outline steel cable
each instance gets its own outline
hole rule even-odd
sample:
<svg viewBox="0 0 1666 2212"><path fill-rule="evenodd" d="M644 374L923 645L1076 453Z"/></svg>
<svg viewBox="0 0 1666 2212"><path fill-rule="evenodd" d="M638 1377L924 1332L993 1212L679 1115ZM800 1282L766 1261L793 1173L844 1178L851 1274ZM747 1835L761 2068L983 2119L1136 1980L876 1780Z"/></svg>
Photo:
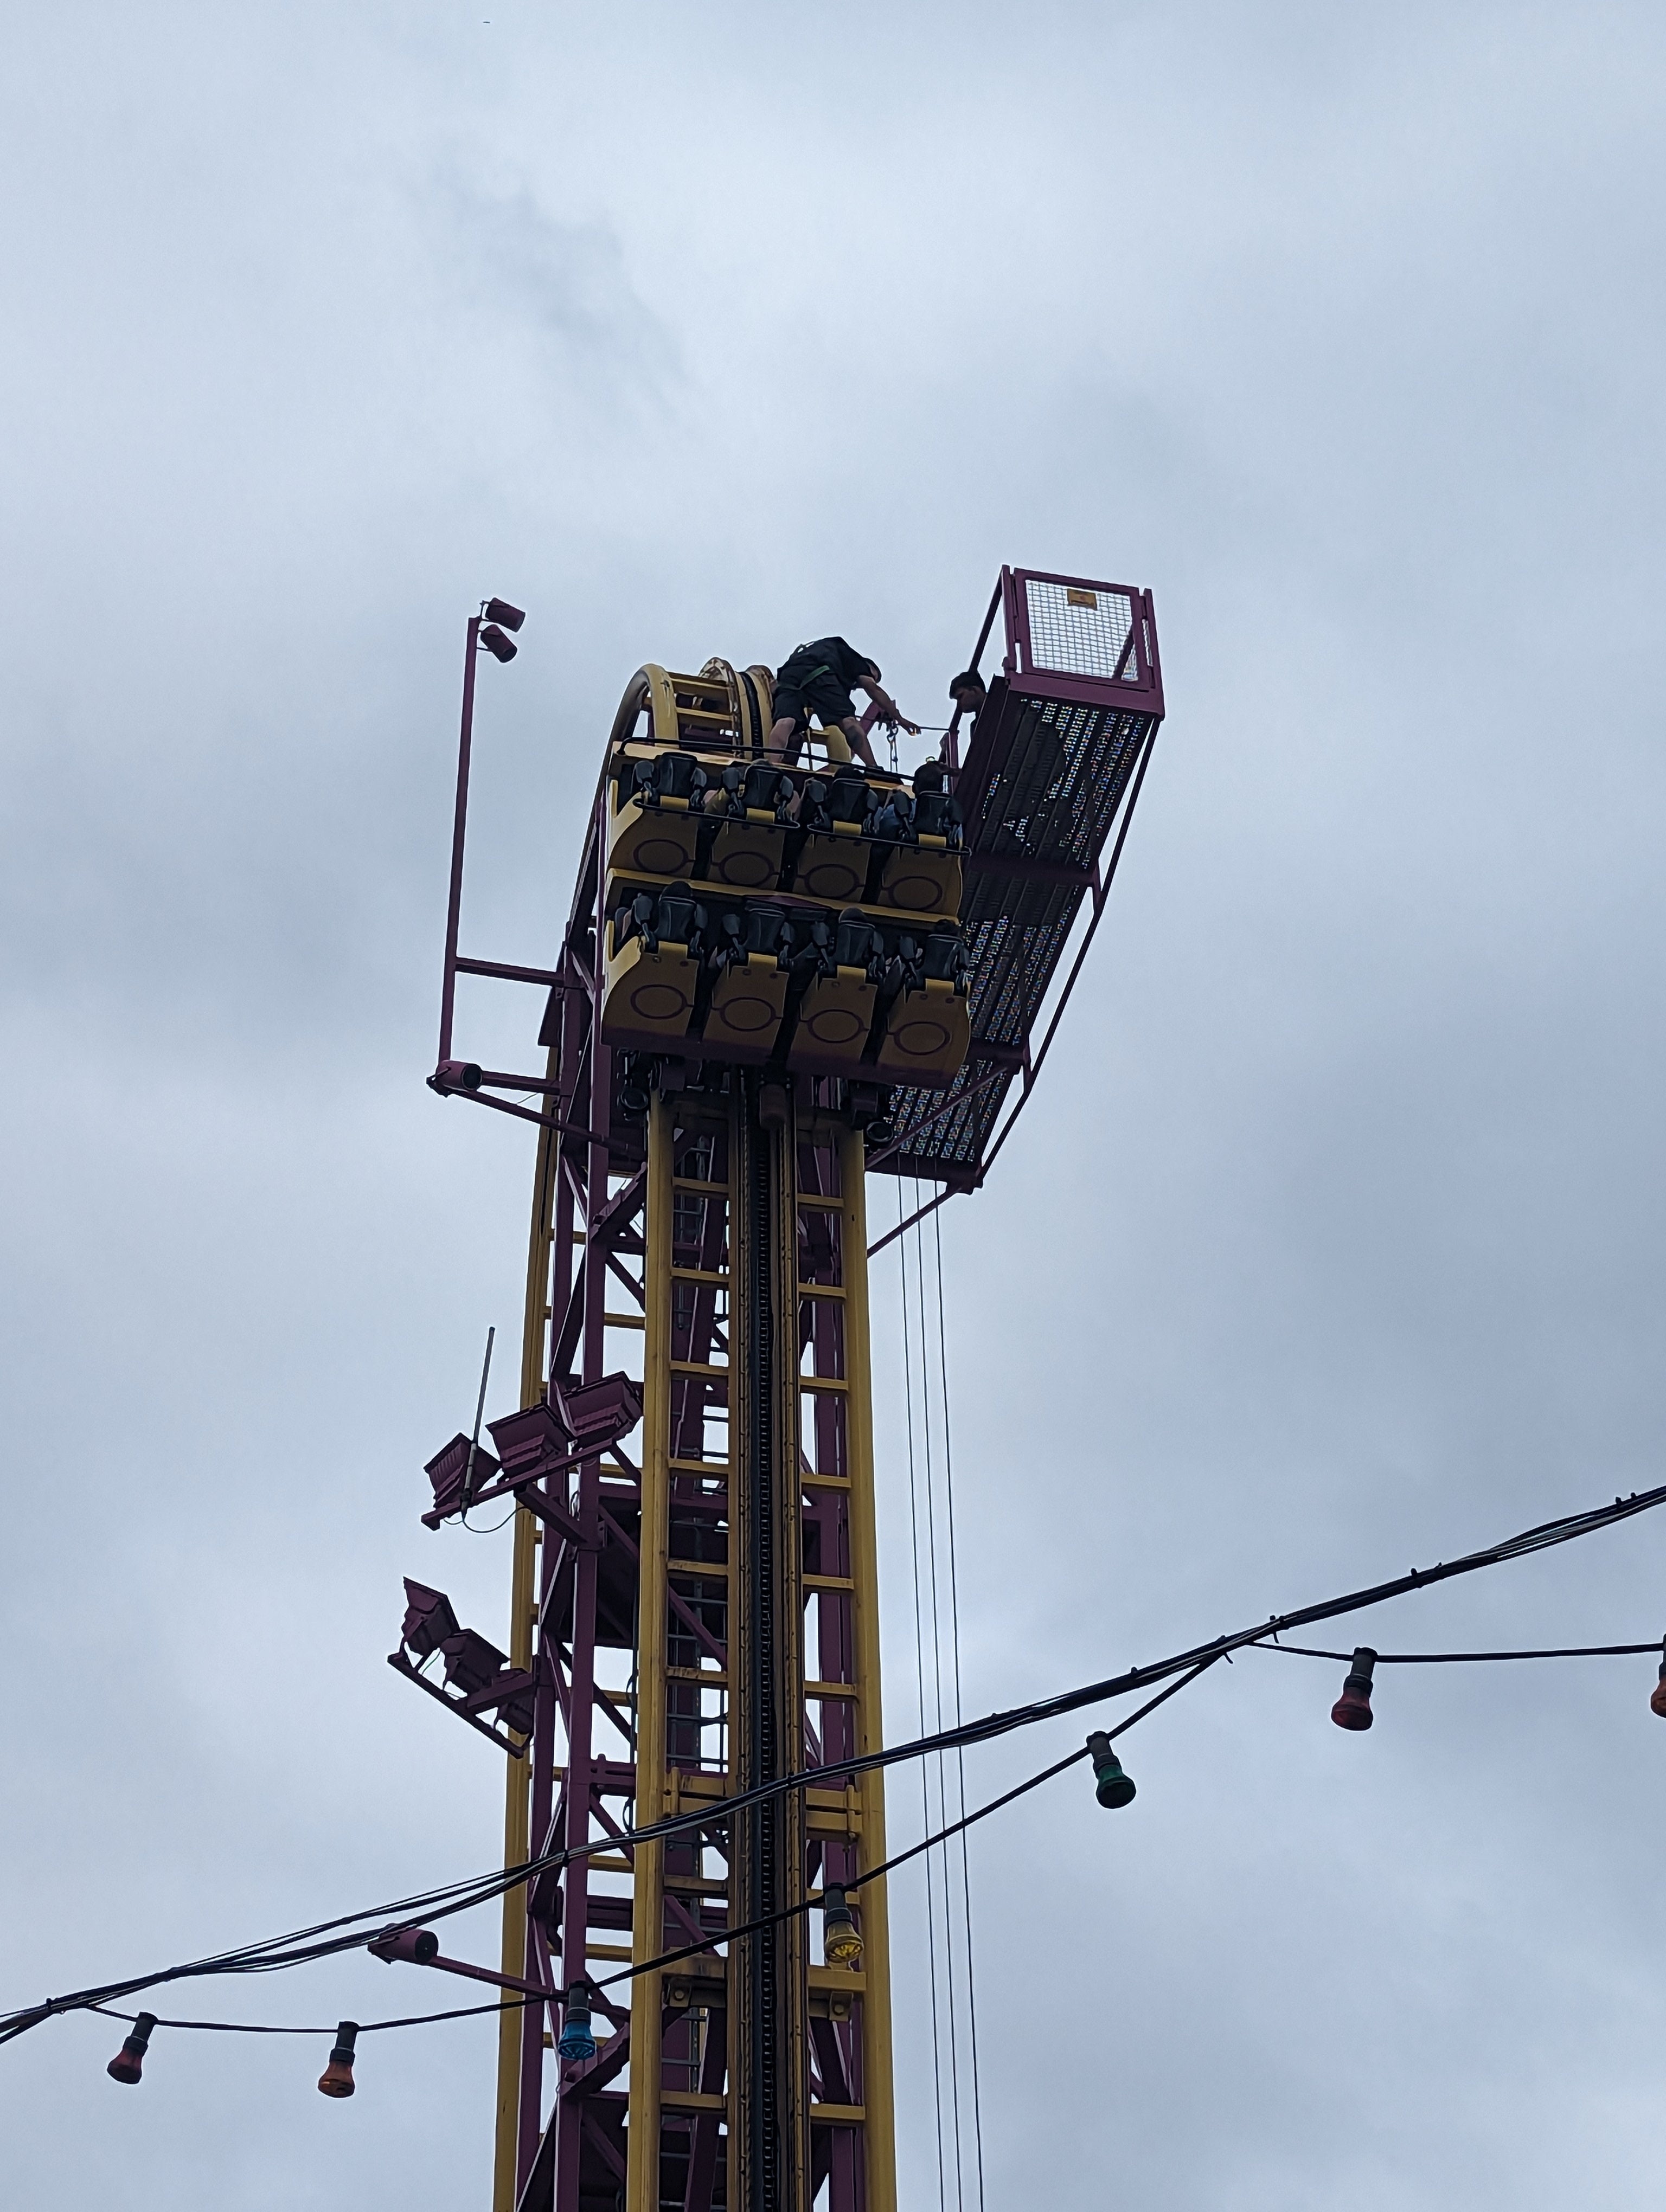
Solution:
<svg viewBox="0 0 1666 2212"><path fill-rule="evenodd" d="M931 1412L931 1380L924 1267L923 1229L917 1224L915 1232L916 1292L924 1449L934 1717L939 1733L944 1724L942 1612L938 1561L936 1484ZM939 1856L949 2063L950 2100L957 2212L964 2212L957 1995L955 1970L952 1874L945 1850ZM939 1820L945 1824L948 1819L946 1754L939 1750L935 1758ZM915 1202L919 1203L919 1184L915 1184Z"/></svg>
<svg viewBox="0 0 1666 2212"><path fill-rule="evenodd" d="M943 1426L951 1609L952 1677L956 1726L964 1722L958 1583L958 1560L940 1228L940 1215L933 1217L938 1312L938 1333ZM985 2188L969 1850L965 1825L960 1830L962 1890L965 1937L967 1995L978 2208L984 2212ZM966 1807L964 1747L957 1747L958 1802L963 1816Z"/></svg>
<svg viewBox="0 0 1666 2212"><path fill-rule="evenodd" d="M913 1366L909 1325L906 1237L903 1236L903 1181L897 1178L899 1224L897 1242L903 1334L918 1711L921 1738L927 1729L913 1393ZM927 1905L927 1931L939 2203L940 2212L946 2212L946 2167L944 2152L936 1917L931 1861L927 1853L924 1870ZM922 1757L920 1765L923 1832L930 1832L929 1759ZM916 1180L914 1186L916 1206L920 1189ZM941 1730L940 1703L935 1717Z"/></svg>

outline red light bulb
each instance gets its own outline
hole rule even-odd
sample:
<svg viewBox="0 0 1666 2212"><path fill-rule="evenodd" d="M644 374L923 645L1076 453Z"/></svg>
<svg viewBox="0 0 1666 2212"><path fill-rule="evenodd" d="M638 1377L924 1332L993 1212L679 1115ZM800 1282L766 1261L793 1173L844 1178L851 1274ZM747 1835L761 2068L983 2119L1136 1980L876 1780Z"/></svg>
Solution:
<svg viewBox="0 0 1666 2212"><path fill-rule="evenodd" d="M1349 1731L1362 1732L1372 1727L1374 1717L1371 1704L1373 1669L1378 1655L1370 1647L1356 1647L1341 1697L1332 1707L1330 1717L1335 1724Z"/></svg>
<svg viewBox="0 0 1666 2212"><path fill-rule="evenodd" d="M143 2011L136 2019L132 2032L125 2040L119 2053L107 2065L106 2071L111 2078L125 2085L136 2085L141 2081L143 2064L151 2033L156 2024L156 2016Z"/></svg>
<svg viewBox="0 0 1666 2212"><path fill-rule="evenodd" d="M356 2087L353 2074L354 2047L358 2029L357 2023L344 2021L338 2024L335 2045L331 2051L329 2063L317 2085L320 2093L333 2098L349 2098L354 2094Z"/></svg>

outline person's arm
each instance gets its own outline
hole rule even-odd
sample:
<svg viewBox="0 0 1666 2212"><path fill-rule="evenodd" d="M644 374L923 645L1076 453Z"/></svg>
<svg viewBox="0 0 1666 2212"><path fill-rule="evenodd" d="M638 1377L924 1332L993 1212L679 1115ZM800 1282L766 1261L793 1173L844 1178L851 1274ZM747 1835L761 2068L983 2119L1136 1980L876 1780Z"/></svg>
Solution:
<svg viewBox="0 0 1666 2212"><path fill-rule="evenodd" d="M892 731L899 727L911 734L920 734L920 726L901 714L893 699L878 681L858 677L855 688L861 689L872 701L881 726Z"/></svg>

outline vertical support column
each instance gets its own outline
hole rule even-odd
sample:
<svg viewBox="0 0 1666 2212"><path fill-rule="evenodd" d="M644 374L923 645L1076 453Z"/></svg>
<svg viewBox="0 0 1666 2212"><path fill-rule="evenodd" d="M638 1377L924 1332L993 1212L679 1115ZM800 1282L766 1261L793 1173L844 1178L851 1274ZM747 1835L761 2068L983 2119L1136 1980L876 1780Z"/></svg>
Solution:
<svg viewBox="0 0 1666 2212"><path fill-rule="evenodd" d="M850 1495L849 1519L857 1680L862 1689L856 1712L858 1755L882 1748L881 1691L865 1189L865 1143L860 1133L848 1129L841 1135L840 1152ZM897 2212L887 1887L883 1877L859 1891L863 1942L862 2066L864 2084L866 2176L865 2212ZM861 1864L881 1864L886 1855L883 1773L873 1770L860 1778Z"/></svg>
<svg viewBox="0 0 1666 2212"><path fill-rule="evenodd" d="M550 1297L553 1172L556 1157L555 1132L547 1127L540 1132L530 1231L518 1404L523 1408L538 1403L544 1395L546 1308ZM521 2152L522 2043L529 2022L520 2009L501 2014L493 2212L514 2212ZM511 1665L522 1669L532 1666L538 1547L536 1516L523 1504L515 1510L508 1656ZM522 1863L530 1855L533 1759L508 1761L503 1864ZM503 1898L501 1970L508 1977L526 1978L527 1954L526 1892L516 1887ZM546 1078L556 1080L557 1053L552 1048L546 1060ZM542 2034L542 2008L532 2015Z"/></svg>
<svg viewBox="0 0 1666 2212"><path fill-rule="evenodd" d="M795 1158L792 1108L783 1127L763 1127L757 1115L758 1080L750 1074L734 1083L731 1124L736 1198L733 1234L733 1469L731 1507L733 1625L730 1647L739 1790L802 1770L804 1732L797 1336ZM729 1966L732 2065L732 2212L808 2212L809 2109L806 2066L805 1928L802 1914L776 1920L732 1945ZM787 1912L804 1899L803 1802L797 1790L769 1799L735 1816L733 1839L733 1917L739 1924Z"/></svg>
<svg viewBox="0 0 1666 2212"><path fill-rule="evenodd" d="M638 1612L635 1827L641 1831L657 1822L666 1811L666 1635L670 1510L672 1183L673 1147L671 1107L655 1092L648 1116L645 1215L643 1419ZM661 1974L657 1971L639 1976L631 1984L630 2095L624 2212L660 2212L661 2091ZM665 1948L664 1844L657 1841L637 1844L633 1852L632 1960L637 1966Z"/></svg>

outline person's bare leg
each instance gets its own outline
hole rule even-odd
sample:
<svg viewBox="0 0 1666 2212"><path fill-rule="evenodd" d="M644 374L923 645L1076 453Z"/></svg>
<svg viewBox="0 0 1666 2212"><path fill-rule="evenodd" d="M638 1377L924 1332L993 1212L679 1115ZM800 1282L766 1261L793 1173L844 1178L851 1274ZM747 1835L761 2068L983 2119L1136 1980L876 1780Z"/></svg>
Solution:
<svg viewBox="0 0 1666 2212"><path fill-rule="evenodd" d="M786 717L775 721L766 739L766 753L778 766L785 763L787 747L793 733L795 725L793 718Z"/></svg>
<svg viewBox="0 0 1666 2212"><path fill-rule="evenodd" d="M840 725L856 756L863 761L868 769L877 770L878 764L867 735L859 719L853 715L844 719Z"/></svg>

